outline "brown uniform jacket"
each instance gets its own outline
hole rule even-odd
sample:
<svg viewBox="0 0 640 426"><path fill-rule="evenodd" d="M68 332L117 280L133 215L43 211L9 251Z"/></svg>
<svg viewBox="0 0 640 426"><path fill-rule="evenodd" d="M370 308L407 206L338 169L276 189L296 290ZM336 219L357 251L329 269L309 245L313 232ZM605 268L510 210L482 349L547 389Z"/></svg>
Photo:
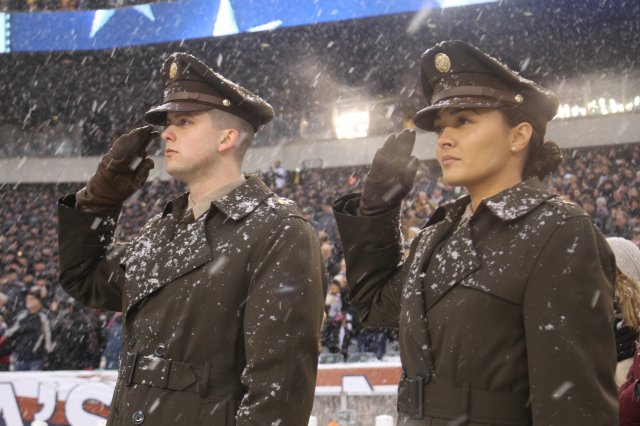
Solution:
<svg viewBox="0 0 640 426"><path fill-rule="evenodd" d="M118 214L99 216L75 210L74 195L63 197L59 204L60 279L65 291L88 306L124 312L125 316L123 335L124 349L108 425L269 425L292 426L306 425L312 408L317 368L318 342L327 282L317 237L293 203L275 195L256 177L250 177L245 183L213 203L209 212L190 224L181 221L187 202L186 194L168 203L163 212L148 222L132 242L110 246Z"/></svg>
<svg viewBox="0 0 640 426"><path fill-rule="evenodd" d="M408 259L400 265L401 251L397 209L376 217L354 216L360 198L356 193L339 199L335 205L336 217L345 252L351 302L368 326L399 327L401 359L407 377L400 389L401 394L409 395L418 414L400 414L399 424L445 426L452 420L468 425L612 426L617 424L617 403L614 376L616 357L613 327L613 289L615 262L609 247L583 210L541 189L537 180L524 182L482 202L471 219L461 222L461 217L469 201L468 196L440 207L412 244ZM409 382L417 380L429 383L419 389Z"/></svg>

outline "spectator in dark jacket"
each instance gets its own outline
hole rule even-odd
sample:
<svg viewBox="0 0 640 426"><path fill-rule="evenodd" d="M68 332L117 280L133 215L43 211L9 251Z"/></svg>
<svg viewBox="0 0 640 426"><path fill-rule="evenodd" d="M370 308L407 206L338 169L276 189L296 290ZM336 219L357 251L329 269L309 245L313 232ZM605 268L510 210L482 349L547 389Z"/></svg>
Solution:
<svg viewBox="0 0 640 426"><path fill-rule="evenodd" d="M54 343L52 352L48 356L47 370L82 370L96 368L95 358L100 348L100 341L99 334L101 333L100 324L92 313L83 307L78 305L73 300L65 299L55 303L55 315L52 320L52 338Z"/></svg>
<svg viewBox="0 0 640 426"><path fill-rule="evenodd" d="M103 355L105 359L105 369L117 369L120 355L122 348L122 312L115 312L108 322L106 328L106 343Z"/></svg>
<svg viewBox="0 0 640 426"><path fill-rule="evenodd" d="M7 331L7 336L11 345L12 353L15 357L15 370L19 371L42 370L46 356L52 350L53 346L50 323L47 313L43 307L40 289L35 289L25 294L25 309L19 312L13 324Z"/></svg>
<svg viewBox="0 0 640 426"><path fill-rule="evenodd" d="M316 216L316 222L319 229L327 233L331 240L335 241L337 234L337 227L334 215L333 216L331 200L326 200L322 202L321 210Z"/></svg>
<svg viewBox="0 0 640 426"><path fill-rule="evenodd" d="M629 220L629 216L624 210L619 210L614 213L612 220L612 225L609 231L609 234L616 237L620 237L626 239L631 239L632 237L633 227Z"/></svg>

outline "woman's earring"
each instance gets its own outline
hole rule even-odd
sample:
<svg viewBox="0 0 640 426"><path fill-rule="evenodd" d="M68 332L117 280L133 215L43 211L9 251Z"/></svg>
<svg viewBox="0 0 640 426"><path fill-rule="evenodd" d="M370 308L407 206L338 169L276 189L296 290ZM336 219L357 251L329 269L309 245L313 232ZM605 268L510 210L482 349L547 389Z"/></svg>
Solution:
<svg viewBox="0 0 640 426"><path fill-rule="evenodd" d="M512 152L516 152L517 150L518 149L514 146L512 146L511 149Z"/></svg>

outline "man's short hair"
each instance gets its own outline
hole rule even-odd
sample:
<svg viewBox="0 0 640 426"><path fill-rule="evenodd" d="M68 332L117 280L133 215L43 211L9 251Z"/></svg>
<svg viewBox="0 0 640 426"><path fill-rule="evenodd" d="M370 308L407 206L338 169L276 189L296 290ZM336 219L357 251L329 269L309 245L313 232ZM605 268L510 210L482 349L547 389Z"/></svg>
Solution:
<svg viewBox="0 0 640 426"><path fill-rule="evenodd" d="M209 112L217 129L227 129L231 128L236 129L239 135L234 153L238 161L242 161L249 147L253 141L255 130L253 126L247 121L240 117L218 109L213 108Z"/></svg>

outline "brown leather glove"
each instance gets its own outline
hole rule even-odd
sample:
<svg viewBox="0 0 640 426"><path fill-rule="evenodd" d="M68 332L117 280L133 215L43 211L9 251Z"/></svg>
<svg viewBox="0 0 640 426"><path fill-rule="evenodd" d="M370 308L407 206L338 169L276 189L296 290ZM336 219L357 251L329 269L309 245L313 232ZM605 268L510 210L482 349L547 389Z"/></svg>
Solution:
<svg viewBox="0 0 640 426"><path fill-rule="evenodd" d="M159 135L150 125L134 129L129 133L119 137L110 149L102 158L98 165L96 173L91 177L86 186L76 194L76 207L81 210L94 213L108 213L120 207L128 197L143 186L147 179L150 171L154 166L153 160L147 157L147 150L151 143Z"/></svg>
<svg viewBox="0 0 640 426"><path fill-rule="evenodd" d="M418 161L416 157L411 155L415 142L416 135L414 130L405 129L400 133L390 135L382 148L378 149L374 157L370 171L365 179L363 192L360 201L358 215L369 216L379 215L398 206L411 189L418 167Z"/></svg>

